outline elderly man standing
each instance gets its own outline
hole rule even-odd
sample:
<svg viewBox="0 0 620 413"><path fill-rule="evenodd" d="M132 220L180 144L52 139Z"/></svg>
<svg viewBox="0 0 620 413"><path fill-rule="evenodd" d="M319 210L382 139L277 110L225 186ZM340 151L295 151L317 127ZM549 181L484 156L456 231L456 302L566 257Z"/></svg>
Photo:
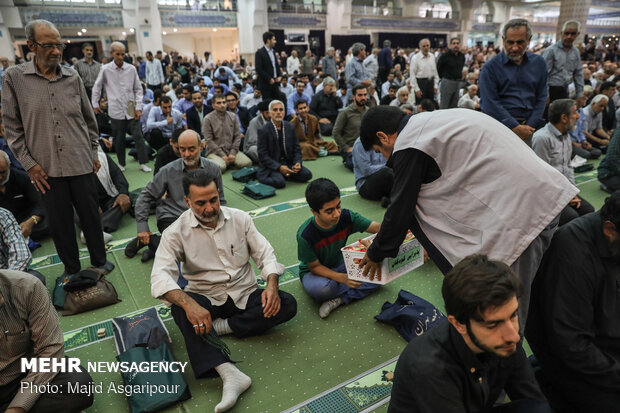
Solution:
<svg viewBox="0 0 620 413"><path fill-rule="evenodd" d="M96 120L81 79L74 70L60 65L65 46L57 29L51 22L44 20L35 20L28 23L25 28L28 47L36 55L32 61L11 67L6 71L3 81L2 106L7 141L14 154L27 171L32 184L42 193L48 221L57 252L65 267L65 274L74 274L80 271L80 262L73 221L74 208L82 222L92 265L108 272L115 267L106 260L106 253L98 210L95 172L100 168L97 152L99 145Z"/></svg>
<svg viewBox="0 0 620 413"><path fill-rule="evenodd" d="M134 66L124 61L126 51L124 45L119 42L113 42L110 49L113 61L103 66L93 88L92 105L96 113L101 113L99 106L99 99L104 87L108 102L108 113L111 119L111 125L114 137L114 144L120 169L125 172L126 156L125 150L126 146L125 136L128 129L135 141L140 170L144 172L152 172L151 168L147 166L149 154L141 129L140 119L142 112L142 104L143 92L137 72Z"/></svg>
<svg viewBox="0 0 620 413"><path fill-rule="evenodd" d="M352 53L354 57L346 64L345 70L347 89L347 98L350 102L352 98L352 88L361 84L362 86L367 87L372 83L369 75L364 66L363 62L366 56L366 46L362 43L355 43L352 47Z"/></svg>
<svg viewBox="0 0 620 413"><path fill-rule="evenodd" d="M175 322L183 334L191 365L197 378L211 377L217 373L223 380L222 401L214 407L216 413L226 411L233 407L240 395L251 386L251 379L237 368L230 358L204 338L210 334L219 336L229 334L241 338L260 334L291 319L296 314L297 304L294 296L279 290L278 279L285 269L276 259L272 246L256 228L250 216L241 210L221 206L219 198L221 179L204 168L185 173L182 182L185 203L188 208L177 220L164 231L155 259L151 275L151 292L153 297L163 299L172 304L171 311ZM250 258L255 262L267 287L259 289ZM184 291L178 286L179 266L183 275L189 282Z"/></svg>
<svg viewBox="0 0 620 413"><path fill-rule="evenodd" d="M92 89L98 76L98 74L102 66L101 63L94 60L94 46L90 43L83 43L82 48L83 58L79 60L75 63L74 68L78 73L82 79L89 99L92 97Z"/></svg>
<svg viewBox="0 0 620 413"><path fill-rule="evenodd" d="M491 116L509 128L523 140L529 141L536 129L543 126L545 122L543 117L547 96L547 68L543 58L535 54L526 51L532 35L530 23L524 19L512 19L505 24L502 31L504 50L484 65L480 75L479 83L481 99L481 108L483 112Z"/></svg>
<svg viewBox="0 0 620 413"><path fill-rule="evenodd" d="M416 97L416 103L420 103L424 99L429 99L434 101L438 89L439 77L437 70L435 59L433 54L429 53L430 49L430 40L426 38L419 42L420 51L412 57L410 67L410 82Z"/></svg>
<svg viewBox="0 0 620 413"><path fill-rule="evenodd" d="M291 53L291 56L288 57L286 62L287 74L290 75L294 75L294 73L300 74L300 70L301 64L296 50L294 48Z"/></svg>
<svg viewBox="0 0 620 413"><path fill-rule="evenodd" d="M334 47L328 47L326 54L321 61L322 71L325 75L326 74L334 79L338 78L335 56L335 51Z"/></svg>
<svg viewBox="0 0 620 413"><path fill-rule="evenodd" d="M570 20L565 22L562 28L562 37L561 42L557 42L544 51L543 56L547 67L549 94L549 101L550 103L557 99L565 98L569 98L568 88L570 84L574 82L576 98L581 100L583 96L584 78L584 74L579 50L573 44L580 31L580 23L575 20Z"/></svg>

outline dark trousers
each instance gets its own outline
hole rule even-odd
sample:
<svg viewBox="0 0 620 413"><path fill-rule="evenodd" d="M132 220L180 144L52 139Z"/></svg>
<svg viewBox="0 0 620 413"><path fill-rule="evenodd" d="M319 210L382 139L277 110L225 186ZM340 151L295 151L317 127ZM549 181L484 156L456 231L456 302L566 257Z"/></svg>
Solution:
<svg viewBox="0 0 620 413"><path fill-rule="evenodd" d="M594 212L594 208L589 202L578 196L581 201L579 209L572 206L568 205L561 211L559 225L563 225L569 222L574 219L589 213Z"/></svg>
<svg viewBox="0 0 620 413"><path fill-rule="evenodd" d="M157 129L152 129L151 131L146 133L145 137L148 142L150 146L153 150L158 151L162 147L169 143L170 139L163 136L161 130Z"/></svg>
<svg viewBox="0 0 620 413"><path fill-rule="evenodd" d="M24 271L34 276L40 280L44 285L46 285L46 281L44 275L37 271L38 270L33 270L32 269Z"/></svg>
<svg viewBox="0 0 620 413"><path fill-rule="evenodd" d="M114 138L114 146L118 160L118 164L124 167L126 164L126 152L125 154L126 144L125 137L128 130L135 142L139 164L146 164L148 161L148 151L142 134L140 122L134 119L111 119L111 126Z"/></svg>
<svg viewBox="0 0 620 413"><path fill-rule="evenodd" d="M83 230L91 260L91 264L96 267L104 265L106 261L106 251L104 243L100 217L98 211L97 177L94 173L69 177L47 178L51 188L42 196L53 241L59 256L65 267L65 271L69 274L74 274L80 271L81 267L79 257L79 251L76 239L74 223L74 209L83 225Z"/></svg>
<svg viewBox="0 0 620 413"><path fill-rule="evenodd" d="M260 168L257 172L257 178L261 183L272 186L277 189L284 188L287 180L295 182L304 183L312 179L312 172L302 165L300 172L293 174L286 178L279 170L275 171L264 168ZM289 168L292 168L292 165L288 165Z"/></svg>
<svg viewBox="0 0 620 413"><path fill-rule="evenodd" d="M377 90L381 91L381 87L383 83L387 80L388 75L390 71L390 68L386 67L379 67L378 71L377 82Z"/></svg>
<svg viewBox="0 0 620 413"><path fill-rule="evenodd" d="M103 212L100 216L101 223L103 231L109 233L115 232L118 228L123 215L121 208L117 205L113 207L116 198L108 197L104 199L99 199L98 204L102 211ZM81 223L78 216L76 214L75 219L76 224L81 228Z"/></svg>
<svg viewBox="0 0 620 413"><path fill-rule="evenodd" d="M261 300L262 289L258 289L249 295L245 310L237 308L230 296L224 305L218 306L213 305L207 297L191 292L187 292L197 303L210 312L212 320L219 318L228 319L228 323L235 336L241 338L260 334L279 324L286 322L295 316L297 309L296 299L289 293L278 291L281 302L281 307L278 314L270 318L264 318ZM229 357L225 355L218 349L208 344L196 334L191 322L187 318L185 311L180 307L172 304L171 311L172 315L184 338L190 362L195 373L196 378L211 377L215 375L214 368L219 365L231 361Z"/></svg>
<svg viewBox="0 0 620 413"><path fill-rule="evenodd" d="M620 176L614 175L610 175L604 178L600 177L598 178L601 183L607 187L609 193L612 193L618 190L620 190Z"/></svg>
<svg viewBox="0 0 620 413"><path fill-rule="evenodd" d="M69 393L67 383L82 385L87 385L92 382L91 376L81 367L82 371L77 373L59 373L48 383L52 386L58 386L58 392L52 393L48 392L41 394L34 405L29 411L29 413L68 413L79 412L91 406L93 403L94 396L80 393ZM8 407L13 398L21 391L21 382L24 378L22 377L4 386L0 386L0 411L4 412Z"/></svg>
<svg viewBox="0 0 620 413"><path fill-rule="evenodd" d="M371 200L380 200L384 197L389 197L390 195L394 180L394 173L392 169L387 167L385 167L367 177L365 182L359 190L359 193L363 198Z"/></svg>
<svg viewBox="0 0 620 413"><path fill-rule="evenodd" d="M572 149L572 153L571 157L574 158L576 154L583 158L588 159L598 159L601 155L602 153L600 149L592 147L592 148L588 150L583 148L584 147L576 147L573 145Z"/></svg>
<svg viewBox="0 0 620 413"><path fill-rule="evenodd" d="M147 84L147 88L153 91L154 92L161 89L161 85L160 84L154 85Z"/></svg>
<svg viewBox="0 0 620 413"><path fill-rule="evenodd" d="M343 161L344 166L348 169L352 171L354 166L353 163L352 152L342 152L341 154Z"/></svg>
<svg viewBox="0 0 620 413"><path fill-rule="evenodd" d="M523 399L497 406L491 409L491 413L553 413L550 407L547 403L541 401L530 399Z"/></svg>
<svg viewBox="0 0 620 413"><path fill-rule="evenodd" d="M271 100L280 98L279 97L279 92L278 88L279 84L275 83L271 85L261 85L261 88L260 88L263 99L265 101Z"/></svg>
<svg viewBox="0 0 620 413"><path fill-rule="evenodd" d="M549 103L559 99L564 99L569 97L568 92L568 88L564 86L549 86Z"/></svg>
<svg viewBox="0 0 620 413"><path fill-rule="evenodd" d="M319 124L321 136L332 136L333 124L333 122L331 122L326 124L320 123Z"/></svg>
<svg viewBox="0 0 620 413"><path fill-rule="evenodd" d="M430 78L416 78L418 86L422 92L422 96L419 98L416 97L416 103L418 104L424 99L430 99L431 101L435 101L434 84L434 79Z"/></svg>

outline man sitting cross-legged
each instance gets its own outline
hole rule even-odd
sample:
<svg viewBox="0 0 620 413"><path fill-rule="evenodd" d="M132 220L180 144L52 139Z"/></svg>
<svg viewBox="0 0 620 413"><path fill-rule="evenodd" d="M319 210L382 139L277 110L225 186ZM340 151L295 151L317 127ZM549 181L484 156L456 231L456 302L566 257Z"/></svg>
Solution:
<svg viewBox="0 0 620 413"><path fill-rule="evenodd" d="M290 121L295 127L302 154L302 160L316 160L322 148L329 154L338 155L338 147L335 142L323 140L320 135L320 131L319 122L317 118L309 113L308 103L303 99L299 99L296 103L296 114Z"/></svg>
<svg viewBox="0 0 620 413"><path fill-rule="evenodd" d="M259 130L257 147L259 159L259 168L257 172L257 177L260 182L278 188L284 188L287 180L304 183L312 178L312 172L302 165L302 159L301 152L294 126L289 122L284 121L284 105L281 101L273 100L269 105L271 120Z"/></svg>
<svg viewBox="0 0 620 413"><path fill-rule="evenodd" d="M228 410L235 404L238 398L251 384L251 379L235 366L226 354L202 339L213 329L217 335L232 334L240 338L260 334L295 317L297 304L293 296L278 289L278 278L286 268L276 260L273 248L263 235L259 233L248 214L240 210L220 206L218 187L221 182L221 177L202 169L185 173L183 180L184 201L189 209L182 213L178 219L164 231L155 259L151 276L151 292L154 297L163 299L172 304L171 312L176 323L184 337L190 362L197 378L208 377L218 373L223 381L222 401L214 408L216 413ZM268 285L263 289L258 288L250 257L261 270L261 277ZM179 263L183 275L189 282L184 292L178 285Z"/></svg>
<svg viewBox="0 0 620 413"><path fill-rule="evenodd" d="M306 199L313 216L305 221L297 231L298 257L301 261L299 271L303 286L307 293L315 300L322 303L319 309L320 318L326 318L333 310L339 306L364 297L377 288L379 284L363 283L349 279L346 271L341 248L345 246L349 235L358 232L364 232L375 233L379 231L380 223L372 221L355 212L341 208L340 192L337 186L331 180L324 178L319 178L310 183L306 189Z"/></svg>

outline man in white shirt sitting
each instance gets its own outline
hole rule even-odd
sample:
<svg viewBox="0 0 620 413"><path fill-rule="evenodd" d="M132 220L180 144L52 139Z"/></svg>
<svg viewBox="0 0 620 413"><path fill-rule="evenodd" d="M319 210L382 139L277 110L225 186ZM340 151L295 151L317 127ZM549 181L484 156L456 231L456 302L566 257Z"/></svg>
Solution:
<svg viewBox="0 0 620 413"><path fill-rule="evenodd" d="M286 268L276 260L272 246L256 228L250 216L241 210L220 206L218 189L214 175L202 169L196 169L185 174L182 181L186 204L190 209L182 213L179 218L163 232L151 274L151 294L172 304L172 315L184 337L190 362L197 378L213 376L217 372L223 380L222 400L215 408L215 412L222 412L232 408L241 394L251 386L251 379L234 366L228 355L211 343L219 336L232 333L239 338L260 334L294 317L297 310L295 297L278 289L278 279ZM266 287L259 290L250 257L261 270L261 279L266 282ZM181 273L189 281L184 291L178 286L179 264Z"/></svg>
<svg viewBox="0 0 620 413"><path fill-rule="evenodd" d="M476 110L480 110L480 99L477 95L478 89L478 85L472 84L467 87L467 93L463 94L463 96L459 99L458 104L458 108L464 108Z"/></svg>

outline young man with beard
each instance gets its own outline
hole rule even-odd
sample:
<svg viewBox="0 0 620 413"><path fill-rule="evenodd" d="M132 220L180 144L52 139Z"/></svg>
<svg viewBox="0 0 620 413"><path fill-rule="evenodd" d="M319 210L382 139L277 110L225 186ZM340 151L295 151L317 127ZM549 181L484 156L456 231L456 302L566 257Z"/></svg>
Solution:
<svg viewBox="0 0 620 413"><path fill-rule="evenodd" d="M532 148L538 156L561 173L574 185L574 171L570 164L572 152L572 142L568 132L575 130L579 116L577 109L577 102L571 99L556 99L549 107L548 115L549 123L534 134L532 141ZM593 206L578 195L575 196L560 214L559 225L563 225L575 218L595 211Z"/></svg>
<svg viewBox="0 0 620 413"><path fill-rule="evenodd" d="M199 91L193 91L191 95L193 106L187 110L186 114L187 122L187 128L193 130L197 133L203 138L202 133L202 125L204 121L205 116L210 113L210 112L204 102L202 93Z"/></svg>
<svg viewBox="0 0 620 413"><path fill-rule="evenodd" d="M153 234L149 229L148 221L150 205L153 201L161 200L156 209L157 226L160 233L169 226L187 209L181 183L185 172L198 169L204 169L208 172L214 174L219 190L219 198L221 203L225 205L222 180L219 167L214 163L200 156L205 144L194 130L186 130L178 137L178 147L181 158L174 161L164 166L144 188L135 205L135 215L138 231L137 238L131 241L125 249L125 254L130 258L136 255L139 249L147 245L150 247L143 253L142 260L147 261L153 258L161 237Z"/></svg>
<svg viewBox="0 0 620 413"><path fill-rule="evenodd" d="M368 110L366 105L367 101L367 91L366 86L358 85L353 87L352 96L353 94L353 102L341 111L337 118L332 132L341 154L345 167L353 171L352 151L355 141L360 135L360 128L363 117Z"/></svg>
<svg viewBox="0 0 620 413"><path fill-rule="evenodd" d="M500 262L489 260L485 255L470 255L456 265L444 278L442 292L448 320L439 324L421 336L411 341L399 358L394 374L394 383L388 413L474 412L503 413L536 413L551 412L539 387L522 345L519 333L518 300L520 289L519 280L508 266ZM503 390L509 395L511 403L493 407Z"/></svg>
<svg viewBox="0 0 620 413"><path fill-rule="evenodd" d="M211 171L204 169L194 169L184 175L182 181L185 205L189 209L182 213L177 220L164 231L151 274L151 292L153 297L163 299L172 304L171 310L175 322L184 336L189 358L196 378L213 377L216 373L223 379L222 401L215 407L215 412L223 412L232 408L241 394L251 386L251 379L239 370L221 350L202 338L213 331L218 335L233 334L239 338L261 334L273 327L289 320L296 315L297 307L295 297L285 292L279 291L277 278L284 273L285 267L277 261L273 248L264 236L258 232L249 214L240 210L220 206L221 180L218 169ZM267 284L264 289L259 290L250 257L261 271L261 277ZM189 282L184 292L178 285L179 267L183 275Z"/></svg>
<svg viewBox="0 0 620 413"><path fill-rule="evenodd" d="M600 211L577 218L557 231L545 256L532 289L531 315L525 330L527 339L541 366L539 378L542 389L555 411L565 413L602 412L616 412L620 403L620 291L619 287L620 261L620 193L616 192L607 199Z"/></svg>

